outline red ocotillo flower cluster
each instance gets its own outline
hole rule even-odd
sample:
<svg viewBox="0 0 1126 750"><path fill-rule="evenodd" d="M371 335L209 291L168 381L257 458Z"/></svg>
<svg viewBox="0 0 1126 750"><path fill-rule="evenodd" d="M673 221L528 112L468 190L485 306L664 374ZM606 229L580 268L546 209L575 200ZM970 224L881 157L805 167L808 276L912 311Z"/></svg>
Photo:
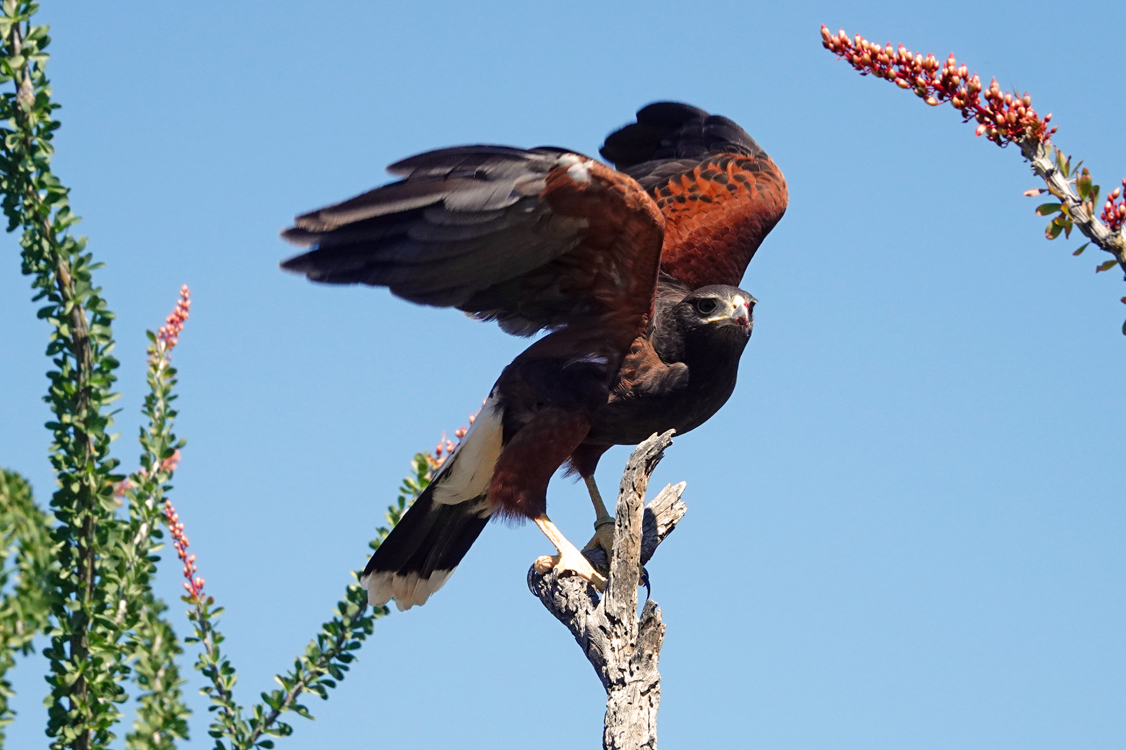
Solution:
<svg viewBox="0 0 1126 750"><path fill-rule="evenodd" d="M182 574L186 580L183 585L192 599L197 599L202 596L205 580L201 577L196 575L197 571L194 554L188 554L189 541L184 531L184 527L170 501L165 502L164 512L177 554L183 564Z"/></svg>
<svg viewBox="0 0 1126 750"><path fill-rule="evenodd" d="M452 454L456 446L453 442L448 439L444 431L435 448L434 456L439 467L445 460L444 455ZM458 435L459 439L462 436Z"/></svg>
<svg viewBox="0 0 1126 750"><path fill-rule="evenodd" d="M1123 189L1126 188L1126 179L1122 179L1122 187L1117 187L1110 194L1102 209L1101 218L1104 223L1113 231L1118 231L1126 221L1126 196L1123 195Z"/></svg>
<svg viewBox="0 0 1126 750"><path fill-rule="evenodd" d="M191 305L189 288L184 284L180 291L180 297L172 313L166 318L165 325L159 329L157 337L165 353L169 352L175 347L179 336L189 315Z"/></svg>
<svg viewBox="0 0 1126 750"><path fill-rule="evenodd" d="M455 432L455 436L460 440L467 434L468 430L467 426L460 426ZM477 416L480 412L480 408L477 412L468 415L468 426L472 426Z"/></svg>
<svg viewBox="0 0 1126 750"><path fill-rule="evenodd" d="M446 457L452 454L456 448L456 444L447 438L444 432L442 437L438 442L434 452L434 457L433 464L435 468L440 467L444 462ZM471 427L480 411L480 410L468 416L468 426L461 426L453 433L459 442L464 438L468 431L468 427Z"/></svg>
<svg viewBox="0 0 1126 750"><path fill-rule="evenodd" d="M932 55L914 54L902 45L894 50L890 43L883 47L857 35L851 41L843 29L835 36L823 25L821 31L824 46L848 62L863 75L872 75L892 81L901 88L910 89L933 107L946 100L961 112L966 121L978 121L977 135L985 135L1000 146L1027 139L1048 143L1056 128L1047 126L1052 114L1041 118L1031 106L1031 99L1027 93L1022 96L1002 92L994 78L986 89L977 74L970 74L967 67L958 63L953 54L942 64Z"/></svg>

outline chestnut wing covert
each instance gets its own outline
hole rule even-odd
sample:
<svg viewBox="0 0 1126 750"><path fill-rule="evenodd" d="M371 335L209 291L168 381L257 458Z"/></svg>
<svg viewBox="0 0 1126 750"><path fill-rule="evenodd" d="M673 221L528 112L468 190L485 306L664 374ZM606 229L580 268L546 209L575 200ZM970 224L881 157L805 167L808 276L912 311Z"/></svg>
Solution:
<svg viewBox="0 0 1126 750"><path fill-rule="evenodd" d="M661 101L639 110L636 121L610 134L599 153L635 180L653 196L666 219L661 271L692 289L715 284L738 286L755 251L784 214L789 198L784 176L763 149L735 122L692 106Z"/></svg>

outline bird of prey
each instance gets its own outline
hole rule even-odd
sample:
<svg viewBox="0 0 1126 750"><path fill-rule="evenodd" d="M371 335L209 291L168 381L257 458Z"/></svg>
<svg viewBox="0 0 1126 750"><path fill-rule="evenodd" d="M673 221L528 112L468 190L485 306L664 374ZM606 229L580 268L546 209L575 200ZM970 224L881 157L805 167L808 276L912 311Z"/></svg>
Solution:
<svg viewBox="0 0 1126 750"><path fill-rule="evenodd" d="M400 298L425 305L453 307L521 336L546 332L504 369L468 432L368 563L363 579L371 605L381 606L394 599L399 610L422 604L444 584L492 516L534 520L558 552L535 561L538 570L572 571L600 588L606 581L548 519L545 500L550 477L565 463L585 479L596 512L594 544L612 544L612 521L592 479L600 456L612 445L637 443L660 431L688 432L710 418L733 393L739 360L751 334L754 297L737 287L755 250L785 212L789 193L780 170L752 138L733 121L681 103L659 102L640 109L634 121L611 134L599 152L613 167L576 152L552 147L525 149L485 145L439 149L405 159L387 168L399 180L334 205L299 216L282 237L313 249L281 264L319 283L383 285Z"/></svg>

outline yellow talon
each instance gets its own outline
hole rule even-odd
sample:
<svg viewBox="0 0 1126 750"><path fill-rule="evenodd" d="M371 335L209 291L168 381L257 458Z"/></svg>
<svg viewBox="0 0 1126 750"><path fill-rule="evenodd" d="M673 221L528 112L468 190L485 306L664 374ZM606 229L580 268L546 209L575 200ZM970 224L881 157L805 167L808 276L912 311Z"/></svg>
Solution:
<svg viewBox="0 0 1126 750"><path fill-rule="evenodd" d="M596 571L590 563L574 545L568 541L546 515L542 515L533 520L558 550L558 554L553 556L541 556L535 560L534 567L538 573L543 574L553 569L560 573L571 571L591 584L600 591L604 591L606 584L606 578Z"/></svg>

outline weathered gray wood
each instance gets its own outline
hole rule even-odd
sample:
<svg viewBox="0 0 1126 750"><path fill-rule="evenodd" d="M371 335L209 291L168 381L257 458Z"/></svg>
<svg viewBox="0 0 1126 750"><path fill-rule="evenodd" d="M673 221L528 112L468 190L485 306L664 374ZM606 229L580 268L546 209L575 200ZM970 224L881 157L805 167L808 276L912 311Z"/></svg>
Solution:
<svg viewBox="0 0 1126 750"><path fill-rule="evenodd" d="M622 477L616 510L615 540L605 594L600 597L592 585L573 575L560 577L553 570L541 575L532 566L528 575L529 587L547 609L569 629L595 670L608 694L603 745L606 750L654 750L656 746L656 720L660 697L660 676L657 668L665 630L659 607L653 600L646 601L639 618L637 614L637 590L641 569L687 511L681 497L686 484L668 485L647 507L643 504L649 478L672 439L673 430L647 439L633 452ZM606 556L600 549L586 553L596 568L607 570Z"/></svg>

